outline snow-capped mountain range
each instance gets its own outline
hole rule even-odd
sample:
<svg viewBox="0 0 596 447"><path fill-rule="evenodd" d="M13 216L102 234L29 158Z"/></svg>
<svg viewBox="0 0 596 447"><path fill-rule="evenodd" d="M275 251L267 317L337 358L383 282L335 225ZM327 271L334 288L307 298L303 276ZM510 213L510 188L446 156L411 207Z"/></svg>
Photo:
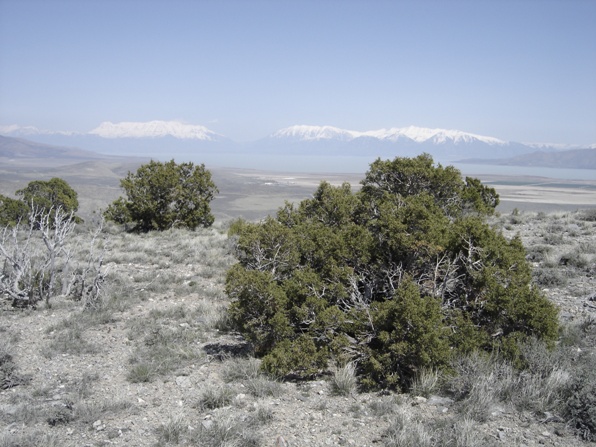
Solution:
<svg viewBox="0 0 596 447"><path fill-rule="evenodd" d="M107 121L102 123L97 127L86 133L70 131L54 131L39 129L33 126L20 126L16 125L0 126L0 134L8 136L60 135L71 136L93 135L105 138L156 138L169 136L180 139L193 139L209 141L214 141L224 137L203 126L184 123L176 121L161 121L155 120L147 122L124 122L114 123Z"/></svg>
<svg viewBox="0 0 596 447"><path fill-rule="evenodd" d="M481 142L492 145L507 145L509 142L492 137L478 135L457 130L435 129L414 126L366 131L353 131L330 126L296 125L276 131L267 137L271 139L291 139L295 141L320 141L325 140L350 141L360 138L372 138L384 141L410 140L418 143L431 142L435 144ZM104 138L157 138L170 136L179 139L191 139L207 141L214 141L226 138L222 135L218 134L204 126L184 123L177 121L164 121L154 120L147 122L124 122L114 123L107 121L86 133L70 131L53 131L41 129L31 126L8 125L0 126L0 134L7 136L18 136L53 135L72 136L94 135ZM538 148L551 148L558 145L536 143L527 145Z"/></svg>
<svg viewBox="0 0 596 447"><path fill-rule="evenodd" d="M430 153L437 161L445 162L469 158L497 158L510 157L534 151L536 150L519 143L509 142L492 137L478 135L457 130L433 129L414 126L366 131L347 130L329 126L315 126L299 125L282 129L253 144L253 148L269 153L274 153L282 147L287 151L309 155L323 154L330 155L347 155L351 156L366 155L377 157L414 156L424 152Z"/></svg>
<svg viewBox="0 0 596 447"><path fill-rule="evenodd" d="M98 127L90 131L89 134L96 135L105 138L152 138L170 136L180 139L192 139L208 141L214 141L223 137L203 126L187 124L174 121L152 121L148 122L122 122L118 123L106 122L101 123Z"/></svg>
<svg viewBox="0 0 596 447"><path fill-rule="evenodd" d="M249 143L237 143L203 126L184 123L177 121L155 121L145 122L105 122L88 132L53 131L41 130L31 126L23 127L16 125L0 126L0 135L27 139L40 143L78 148L106 154L144 156L162 159L177 158L199 159L205 155L226 154L238 154L245 157L255 154L270 156L358 156L392 158L399 156L414 156L424 152L431 154L437 161L446 162L468 159L500 159L525 155L539 150L543 152L561 151L561 147L554 145L523 144L456 130L434 129L413 126L365 131L348 130L330 126L296 125L279 130L259 140Z"/></svg>
<svg viewBox="0 0 596 447"><path fill-rule="evenodd" d="M456 130L434 129L424 128L413 126L402 128L381 129L363 132L340 129L332 126L319 126L295 125L278 131L272 134L270 138L289 138L306 141L335 140L346 141L350 141L358 138L367 137L388 141L395 142L401 139L411 140L417 143L430 142L437 144L444 144L449 141L456 143L469 143L474 141L478 141L493 145L504 145L508 144L507 142L496 138L477 135Z"/></svg>
<svg viewBox="0 0 596 447"><path fill-rule="evenodd" d="M184 123L177 121L160 121L156 120L147 122L122 122L114 123L107 121L87 132L53 131L38 128L31 126L22 127L17 125L0 126L0 135L27 139L35 142L59 146L74 147L111 155L120 155L143 156L157 158L191 158L196 153L207 150L228 150L238 145L227 138L203 126Z"/></svg>

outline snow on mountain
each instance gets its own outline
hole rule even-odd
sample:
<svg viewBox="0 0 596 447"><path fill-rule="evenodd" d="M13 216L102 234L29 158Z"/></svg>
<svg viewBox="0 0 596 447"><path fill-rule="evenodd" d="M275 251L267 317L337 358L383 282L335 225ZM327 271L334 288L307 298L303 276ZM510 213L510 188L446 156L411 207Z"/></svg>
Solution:
<svg viewBox="0 0 596 447"><path fill-rule="evenodd" d="M166 159L171 157L204 161L214 160L219 164L231 162L219 160L225 155L235 154L240 157L277 156L301 157L305 159L312 156L367 157L392 158L398 156L415 156L425 152L441 163L448 163L462 160L501 159L520 156L540 150L544 152L558 151L564 148L551 145L531 145L505 141L495 138L454 130L424 128L414 126L364 131L347 130L331 126L296 125L279 130L265 138L246 144L236 143L202 126L183 123L176 121L155 121L145 122L104 122L89 132L71 132L43 130L32 126L0 125L0 135L22 138L50 145L84 149L104 154L131 155Z"/></svg>
<svg viewBox="0 0 596 447"><path fill-rule="evenodd" d="M295 154L304 156L317 155L368 156L388 158L399 156L415 156L425 152L433 156L434 160L444 163L471 158L484 158L489 159L511 157L531 152L536 150L520 143L504 141L497 138L479 135L462 131L411 126L407 127L361 131L348 130L330 126L314 126L300 125L282 129L255 143L250 148L256 152Z"/></svg>
<svg viewBox="0 0 596 447"><path fill-rule="evenodd" d="M290 138L296 140L306 141L321 140L329 140L350 141L362 137L371 137L379 140L395 142L401 139L408 139L418 143L426 143L443 144L449 142L457 144L462 143L482 142L491 145L504 145L508 144L507 142L496 138L477 135L456 130L434 129L424 128L412 126L401 128L382 129L362 132L342 129L330 126L319 126L295 125L278 131L269 136L272 138Z"/></svg>
<svg viewBox="0 0 596 447"><path fill-rule="evenodd" d="M118 123L106 122L101 123L98 127L90 131L89 134L99 136L105 138L152 138L170 136L179 139L191 139L209 141L214 141L222 137L204 126L188 124L175 121L158 121L156 120L148 122L120 122Z"/></svg>
<svg viewBox="0 0 596 447"><path fill-rule="evenodd" d="M460 143L468 143L480 141L492 145L504 145L508 142L492 137L482 136L456 130L434 129L409 126L410 127L400 128L382 129L374 131L365 132L362 134L384 140L395 141L404 137L412 140L418 143L429 142L436 144L443 144L447 142Z"/></svg>
<svg viewBox="0 0 596 447"><path fill-rule="evenodd" d="M272 134L270 137L279 139L282 138L288 138L305 141L322 140L332 140L349 141L361 135L361 133L353 131L345 130L330 126L320 126L297 125L282 129Z"/></svg>
<svg viewBox="0 0 596 447"><path fill-rule="evenodd" d="M14 124L10 125L0 125L0 135L20 136L43 135L63 135L67 136L72 135L76 135L78 132L68 131L55 131L43 129L40 129L34 126L22 126Z"/></svg>
<svg viewBox="0 0 596 447"><path fill-rule="evenodd" d="M202 161L206 159L205 154L212 153L222 153L237 150L238 144L202 126L182 123L175 121L151 121L149 122L104 122L94 129L88 132L53 132L41 131L33 127L7 126L0 126L0 135L12 137L25 138L34 142L58 146L83 149L103 154L116 155L124 155L148 157L163 160L172 158Z"/></svg>
<svg viewBox="0 0 596 447"><path fill-rule="evenodd" d="M124 122L114 123L107 121L102 123L94 129L86 133L75 132L71 131L55 131L45 130L32 126L6 125L0 126L0 134L12 136L39 136L48 135L78 136L89 135L112 139L119 138L153 138L169 136L179 139L187 139L209 141L215 141L223 137L203 126L183 123L175 121L161 121L155 120L147 122Z"/></svg>
<svg viewBox="0 0 596 447"><path fill-rule="evenodd" d="M596 149L596 143L588 145L567 144L561 143L524 143L526 146L531 147L537 150L545 150L550 151L554 150L559 151L564 151L580 149Z"/></svg>

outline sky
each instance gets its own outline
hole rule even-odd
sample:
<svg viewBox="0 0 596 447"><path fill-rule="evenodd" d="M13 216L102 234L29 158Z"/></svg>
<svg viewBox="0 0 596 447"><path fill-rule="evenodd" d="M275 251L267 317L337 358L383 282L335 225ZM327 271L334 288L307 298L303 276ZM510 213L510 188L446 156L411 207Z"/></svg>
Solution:
<svg viewBox="0 0 596 447"><path fill-rule="evenodd" d="M205 126L238 142L252 141L294 124L327 125L358 131L410 126L453 129L519 142L575 144L596 144L596 1L592 0L341 0L0 0L0 125L34 126L46 130L88 132L103 122L170 120Z"/></svg>

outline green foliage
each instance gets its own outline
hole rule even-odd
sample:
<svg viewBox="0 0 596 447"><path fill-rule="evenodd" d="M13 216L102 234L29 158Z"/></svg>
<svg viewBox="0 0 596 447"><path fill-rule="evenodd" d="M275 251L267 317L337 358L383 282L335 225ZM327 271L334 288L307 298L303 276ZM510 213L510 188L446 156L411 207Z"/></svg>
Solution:
<svg viewBox="0 0 596 447"><path fill-rule="evenodd" d="M135 230L143 232L154 230L161 231L172 228L187 228L194 229L199 226L208 227L213 224L214 218L210 210L210 204L218 190L212 180L210 171L202 164L196 166L190 162L177 164L172 160L165 163L153 161L140 167L136 173L129 172L126 178L122 179L120 183L126 194L126 199L121 197L112 203L106 210L104 215L107 219L123 224L131 223L135 225Z"/></svg>
<svg viewBox="0 0 596 447"><path fill-rule="evenodd" d="M49 213L51 209L56 209L61 208L63 212L67 215L74 213L78 210L78 194L67 182L59 178L53 178L48 181L35 180L29 183L26 188L17 191L16 194L22 197L22 201L28 206L40 211L44 214Z"/></svg>
<svg viewBox="0 0 596 447"><path fill-rule="evenodd" d="M442 324L442 318L439 300L431 297L421 297L418 287L410 280L404 280L390 299L372 303L371 308L372 323L376 330L376 336L368 344L368 355L361 365L366 377L363 384L373 386L378 383L386 387L396 387L404 383L411 383L417 370L433 366L442 367L447 364L450 356L450 347L448 343L446 328Z"/></svg>
<svg viewBox="0 0 596 447"><path fill-rule="evenodd" d="M272 375L279 375L283 376L295 374L301 377L309 377L321 372L327 366L328 353L326 348L321 346L317 347L313 339L305 335L300 335L296 339L292 340L285 339L276 344L272 351L267 354L263 359L262 366L265 371Z"/></svg>
<svg viewBox="0 0 596 447"><path fill-rule="evenodd" d="M20 200L16 200L2 195L0 195L0 226L14 226L22 220L27 218L29 211L27 204Z"/></svg>
<svg viewBox="0 0 596 447"><path fill-rule="evenodd" d="M483 214L492 214L499 201L498 195L494 189L485 186L477 179L467 177L465 183L461 177L461 173L452 166L444 167L439 164L435 167L432 157L426 154L413 158L404 158L396 157L393 161L376 159L362 182L364 194L378 196L385 193L402 198L421 195L430 195L447 216L456 217L465 212L477 212Z"/></svg>
<svg viewBox="0 0 596 447"><path fill-rule="evenodd" d="M532 275L520 239L508 240L484 221L498 203L498 195L475 179L463 180L456 168L436 166L427 154L413 159L397 158L392 161L375 161L366 175L360 192L354 194L347 183L336 188L323 181L312 197L296 205L287 203L276 215L260 223L237 221L231 225L229 235L233 236L239 261L227 274L226 291L232 301L229 311L232 322L252 343L258 356L263 357L262 367L271 373L309 376L322 370L332 358L342 365L353 360L364 386L409 387L419 371L445 368L453 354L499 350L519 362L519 343L530 335L552 342L557 336L557 312L554 306L532 286Z"/></svg>
<svg viewBox="0 0 596 447"><path fill-rule="evenodd" d="M104 212L104 217L108 220L114 221L119 224L125 224L132 221L131 215L127 207L127 203L121 196L108 206L108 208Z"/></svg>
<svg viewBox="0 0 596 447"><path fill-rule="evenodd" d="M16 191L16 195L22 198L19 200L0 195L0 226L13 226L22 221L27 220L30 216L32 209L36 214L36 220L47 215L50 219L50 223L54 222L57 210L61 210L59 214L68 218L78 210L78 196L76 191L65 181L59 178L53 178L48 181L35 180L31 182L23 189ZM83 222L79 217L73 216L77 223Z"/></svg>

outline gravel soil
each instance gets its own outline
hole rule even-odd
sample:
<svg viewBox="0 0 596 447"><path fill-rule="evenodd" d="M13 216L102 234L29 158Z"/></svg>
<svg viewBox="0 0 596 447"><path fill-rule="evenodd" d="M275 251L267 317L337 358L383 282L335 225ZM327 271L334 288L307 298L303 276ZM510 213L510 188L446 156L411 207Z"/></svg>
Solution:
<svg viewBox="0 0 596 447"><path fill-rule="evenodd" d="M227 301L223 290L225 269L234 262L222 229L198 233L182 232L147 236L143 244L133 243L130 235L115 233L106 265L113 285L106 289L105 308L91 317L79 302L57 296L51 308L14 309L6 299L0 310L0 335L4 352L9 354L13 369L6 375L0 394L0 446L52 445L57 446L244 445L281 446L384 446L387 442L387 430L398 413L429 428L453 425L458 418L456 405L448 397L382 393L356 393L346 396L333 395L328 375L309 382L274 382L265 380L256 387L245 380L228 380L225 372L247 353L247 346L239 335L225 331L224 311ZM561 256L578 247L596 247L596 222L579 220L575 214L544 215L516 213L494 219L507 236L520 235L528 249L543 244L551 247L547 258L533 261L537 269L558 268L565 280L542 287L546 295L560 307L562 320L571 322L589 315L596 317L596 265L589 249L579 266L567 265ZM474 431L486 437L483 445L524 446L588 446L559 415L524 413L505 407L495 407L486 422L474 422ZM166 334L175 340L165 347L147 380L131 378L134 365L143 365L144 354L166 339ZM227 397L216 405L207 405L205 396L210 392ZM555 245L544 242L555 233L558 239Z"/></svg>

